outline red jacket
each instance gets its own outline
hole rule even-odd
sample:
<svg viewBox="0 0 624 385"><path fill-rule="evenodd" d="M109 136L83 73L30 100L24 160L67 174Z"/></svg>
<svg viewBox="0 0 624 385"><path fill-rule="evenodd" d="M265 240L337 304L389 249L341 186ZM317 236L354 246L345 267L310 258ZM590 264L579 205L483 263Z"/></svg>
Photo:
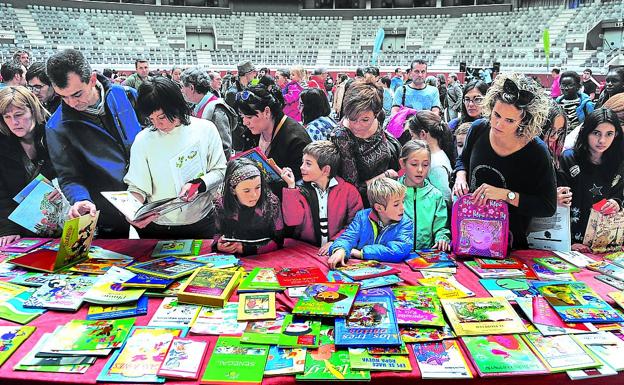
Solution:
<svg viewBox="0 0 624 385"><path fill-rule="evenodd" d="M325 87L325 81L326 75L324 74L322 75L314 75L310 76L310 80L308 82L308 88L316 88L321 89L327 96L327 91Z"/></svg>
<svg viewBox="0 0 624 385"><path fill-rule="evenodd" d="M282 203L283 220L286 225L295 227L294 234L295 238L320 246L321 241L319 211L318 206L318 197L314 188L309 182L304 185L294 189L283 188ZM363 208L361 197L357 188L339 177L335 177L338 184L330 188L327 205L329 241L332 241L340 235L352 220L357 212Z"/></svg>

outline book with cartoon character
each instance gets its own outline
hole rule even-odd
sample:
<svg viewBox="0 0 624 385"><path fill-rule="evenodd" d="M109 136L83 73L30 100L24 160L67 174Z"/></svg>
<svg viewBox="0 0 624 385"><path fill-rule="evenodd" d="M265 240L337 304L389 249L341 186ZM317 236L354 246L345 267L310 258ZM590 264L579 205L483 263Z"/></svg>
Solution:
<svg viewBox="0 0 624 385"><path fill-rule="evenodd" d="M118 210L126 217L133 221L139 221L146 218L151 215L156 214L163 215L187 205L191 203L178 197L165 198L160 200L142 203L129 191L104 191L100 193Z"/></svg>
<svg viewBox="0 0 624 385"><path fill-rule="evenodd" d="M182 302L221 307L228 301L240 279L241 273L240 271L206 268L200 268L195 271L178 292L178 299Z"/></svg>
<svg viewBox="0 0 624 385"><path fill-rule="evenodd" d="M161 327L176 326L190 326L196 318L201 308L201 306L190 304L184 304L179 302L177 298L173 297L165 297L149 322L149 326Z"/></svg>
<svg viewBox="0 0 624 385"><path fill-rule="evenodd" d="M241 293L239 296L239 301L238 314L237 319L240 321L259 320L276 319L275 298L275 292L267 292L265 293Z"/></svg>
<svg viewBox="0 0 624 385"><path fill-rule="evenodd" d="M393 299L388 296L378 295L367 295L359 293L356 298L350 313L347 318L337 318L335 321L335 346L340 347L392 346L401 346L401 339L398 327L393 303Z"/></svg>
<svg viewBox="0 0 624 385"><path fill-rule="evenodd" d="M241 342L252 344L277 345L279 341L283 327L286 315L284 312L276 312L276 318L272 320L268 320L248 322L241 337Z"/></svg>
<svg viewBox="0 0 624 385"><path fill-rule="evenodd" d="M63 229L58 252L44 248L37 249L29 253L11 260L12 264L36 270L48 272L56 272L60 270L74 265L87 259L99 215L99 210L94 217L88 214L72 219L66 221Z"/></svg>
<svg viewBox="0 0 624 385"><path fill-rule="evenodd" d="M305 368L306 348L282 348L275 346L270 346L266 365L265 367L264 376L289 375L303 373Z"/></svg>
<svg viewBox="0 0 624 385"><path fill-rule="evenodd" d="M443 379L466 378L473 378L473 375L467 363L466 357L464 355L461 348L456 340L447 340L442 341L413 344L414 355L421 373L422 379Z"/></svg>
<svg viewBox="0 0 624 385"><path fill-rule="evenodd" d="M135 322L135 318L126 318L128 319L110 320L71 320L53 334L46 345L51 351L60 353L75 351L93 350L117 348L123 344Z"/></svg>
<svg viewBox="0 0 624 385"><path fill-rule="evenodd" d="M192 274L197 269L206 265L202 263L171 256L172 257L166 257L135 264L127 267L127 269L135 273L140 273L167 279L175 279Z"/></svg>
<svg viewBox="0 0 624 385"><path fill-rule="evenodd" d="M7 360L28 337L33 333L36 328L33 326L0 326L0 366Z"/></svg>
<svg viewBox="0 0 624 385"><path fill-rule="evenodd" d="M425 286L399 286L392 288L395 298L394 302L397 320L397 324L408 325L433 326L442 327L445 323L439 298L435 287Z"/></svg>
<svg viewBox="0 0 624 385"><path fill-rule="evenodd" d="M24 307L29 308L43 308L68 311L76 311L82 304L84 296L89 289L99 278L95 276L72 276L68 278L53 278L48 280L33 293L24 303Z"/></svg>
<svg viewBox="0 0 624 385"><path fill-rule="evenodd" d="M269 350L269 345L251 345L242 343L238 337L227 337L221 336L218 340L207 365L200 382L202 384L221 384L226 383L249 384L261 384Z"/></svg>
<svg viewBox="0 0 624 385"><path fill-rule="evenodd" d="M442 299L441 302L450 323L457 335L465 336L470 335L504 334L523 333L528 332L522 321L506 299L502 297L485 297L481 298L453 299Z"/></svg>
<svg viewBox="0 0 624 385"><path fill-rule="evenodd" d="M203 341L198 341L187 338L174 338L171 343L167 352L157 373L160 376L168 378L198 379L201 366L205 358L209 342Z"/></svg>
<svg viewBox="0 0 624 385"><path fill-rule="evenodd" d="M412 367L409 360L409 356L399 355L377 355L369 353L366 348L361 347L359 348L348 348L350 363L352 369L357 369L373 371L411 371Z"/></svg>
<svg viewBox="0 0 624 385"><path fill-rule="evenodd" d="M338 271L350 278L357 281L372 278L390 275L399 273L399 270L386 265L374 260L367 260L355 264L351 264L346 266L337 268Z"/></svg>
<svg viewBox="0 0 624 385"><path fill-rule="evenodd" d="M359 288L359 284L329 283L320 283L308 286L304 292L304 296L299 298L291 313L297 315L314 316L344 317L349 314Z"/></svg>
<svg viewBox="0 0 624 385"><path fill-rule="evenodd" d="M534 261L550 270L555 274L566 273L573 273L581 271L579 268L569 263L558 257L554 256L548 256L550 257L534 258Z"/></svg>
<svg viewBox="0 0 624 385"><path fill-rule="evenodd" d="M279 285L274 268L269 268L255 267L240 284L236 292L240 293L266 291L282 291L285 289Z"/></svg>
<svg viewBox="0 0 624 385"><path fill-rule="evenodd" d="M314 348L318 347L319 341L319 336L321 325L320 321L307 318L296 317L290 314L287 314L284 320L283 327L278 343L279 347L310 347Z"/></svg>
<svg viewBox="0 0 624 385"><path fill-rule="evenodd" d="M227 302L223 308L207 306L203 306L195 321L192 325L190 332L193 334L218 335L241 335L246 327L248 322L237 322L238 302Z"/></svg>
<svg viewBox="0 0 624 385"><path fill-rule="evenodd" d="M165 378L156 376L163 358L173 338L186 336L188 328L182 327L162 327L134 326L120 349L115 350L98 376L96 381L109 382L161 383L165 383Z"/></svg>
<svg viewBox="0 0 624 385"><path fill-rule="evenodd" d="M326 277L320 269L316 267L301 267L303 268L288 267L276 271L277 279L281 287L307 286L317 283L322 283L327 281Z"/></svg>

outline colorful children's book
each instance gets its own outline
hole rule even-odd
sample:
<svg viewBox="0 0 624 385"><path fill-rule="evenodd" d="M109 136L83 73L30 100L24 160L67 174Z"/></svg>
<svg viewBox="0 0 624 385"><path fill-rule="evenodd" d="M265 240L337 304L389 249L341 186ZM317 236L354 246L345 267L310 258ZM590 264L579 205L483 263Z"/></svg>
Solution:
<svg viewBox="0 0 624 385"><path fill-rule="evenodd" d="M176 280L164 289L148 288L145 293L146 296L160 298L177 296L180 288L188 281L189 277L184 277Z"/></svg>
<svg viewBox="0 0 624 385"><path fill-rule="evenodd" d="M368 289L389 286L395 285L404 281L398 276L394 274L390 275L365 279L357 281L358 284L359 282L361 290ZM334 270L330 270L327 274L327 282L352 283L356 281L344 275L338 271ZM296 288L288 288L291 289L298 289Z"/></svg>
<svg viewBox="0 0 624 385"><path fill-rule="evenodd" d="M195 321L192 325L190 332L194 334L219 335L238 335L242 334L247 325L247 322L238 322L237 318L238 310L238 302L227 302L223 308L212 307L208 306L203 306Z"/></svg>
<svg viewBox="0 0 624 385"><path fill-rule="evenodd" d="M534 261L550 270L555 274L566 273L570 273L579 272L580 269L558 257L550 256L551 257L535 258L534 257Z"/></svg>
<svg viewBox="0 0 624 385"><path fill-rule="evenodd" d="M346 266L337 268L337 270L351 279L356 281L399 273L400 272L396 269L373 260L367 260L355 264L351 264Z"/></svg>
<svg viewBox="0 0 624 385"><path fill-rule="evenodd" d="M583 282L567 282L555 281L551 282L535 281L530 282L550 304L560 316L564 322L574 323L583 322L602 323L623 322L624 318L619 314L606 302L591 289L588 285Z"/></svg>
<svg viewBox="0 0 624 385"><path fill-rule="evenodd" d="M74 273L92 274L97 275L102 275L109 271L111 267L115 266L121 268L125 267L132 262L132 260L128 261L124 260L102 259L98 259L89 257L89 258L69 268L68 271Z"/></svg>
<svg viewBox="0 0 624 385"><path fill-rule="evenodd" d="M517 297L532 297L540 294L528 283L527 279L521 278L503 278L499 279L480 279L479 281L484 288L494 297L503 297L509 301L515 301Z"/></svg>
<svg viewBox="0 0 624 385"><path fill-rule="evenodd" d="M429 342L455 338L455 334L449 326L446 324L443 328L433 327L405 326L400 327L400 331L401 337L404 343L410 343Z"/></svg>
<svg viewBox="0 0 624 385"><path fill-rule="evenodd" d="M202 255L185 257L185 259L194 261L204 263L206 267L210 267L216 269L234 267L238 266L242 263L238 258L233 255L228 255L211 253Z"/></svg>
<svg viewBox="0 0 624 385"><path fill-rule="evenodd" d="M397 346L401 345L401 340L394 310L393 299L388 296L383 296L365 295L360 292L357 296L350 313L347 318L336 318L335 323L335 346L340 347L392 346Z"/></svg>
<svg viewBox="0 0 624 385"><path fill-rule="evenodd" d="M241 273L240 271L206 268L201 268L196 270L179 290L177 295L179 300L182 302L213 306L218 306L222 307L229 299L240 279Z"/></svg>
<svg viewBox="0 0 624 385"><path fill-rule="evenodd" d="M189 202L178 197L167 198L142 204L130 191L104 191L100 193L118 210L128 218L134 221L139 221L153 214L158 214L162 215L187 205Z"/></svg>
<svg viewBox="0 0 624 385"><path fill-rule="evenodd" d="M43 175L39 174L30 182L19 192L13 198L14 201L19 204L19 203L23 202L26 197L33 191L38 184L42 181L52 186L52 182Z"/></svg>
<svg viewBox="0 0 624 385"><path fill-rule="evenodd" d="M576 370L569 370L565 372L571 380L580 380L598 377L602 377L616 375L619 373L613 369L607 364L598 357L595 358L601 362L602 366L595 368L584 369Z"/></svg>
<svg viewBox="0 0 624 385"><path fill-rule="evenodd" d="M610 332L599 332L597 333L573 335L573 339L603 361L607 363L608 366L618 371L624 370L624 341L620 339Z"/></svg>
<svg viewBox="0 0 624 385"><path fill-rule="evenodd" d="M263 152L259 147L256 147L251 149L235 155L231 158L233 159L243 157L248 159L252 161L263 173L268 183L277 182L282 181L281 176L281 170L275 163L272 159L267 159Z"/></svg>
<svg viewBox="0 0 624 385"><path fill-rule="evenodd" d="M396 311L397 323L401 325L439 326L440 327L445 325L440 301L437 295L436 288L427 286L400 286L392 289L395 296L394 306Z"/></svg>
<svg viewBox="0 0 624 385"><path fill-rule="evenodd" d="M0 353L0 367L29 336L33 333L36 328L33 326L0 326L1 346Z"/></svg>
<svg viewBox="0 0 624 385"><path fill-rule="evenodd" d="M542 335L547 336L566 334L587 333L597 330L591 323L564 323L553 309L544 298L540 296L530 298L516 298L516 302L528 319Z"/></svg>
<svg viewBox="0 0 624 385"><path fill-rule="evenodd" d="M114 305L110 306L102 305L90 305L86 318L88 320L104 320L129 317L133 317L147 314L148 302L147 296L141 296L138 301L121 305Z"/></svg>
<svg viewBox="0 0 624 385"><path fill-rule="evenodd" d="M240 339L243 343L267 345L278 345L285 320L286 313L281 312L277 312L275 320L257 321L249 322L246 327Z"/></svg>
<svg viewBox="0 0 624 385"><path fill-rule="evenodd" d="M30 271L24 274L18 276L14 278L9 281L10 283L23 286L34 287L40 287L50 279L54 278L61 279L65 279L69 278L69 275L63 274L43 273Z"/></svg>
<svg viewBox="0 0 624 385"><path fill-rule="evenodd" d="M135 274L129 279L121 283L122 288L152 288L165 289L175 281L172 279L168 279L160 278L144 274Z"/></svg>
<svg viewBox="0 0 624 385"><path fill-rule="evenodd" d="M65 199L48 199L56 190L52 185L44 181L40 181L36 185L20 203L16 209L9 215L8 219L27 229L41 237L57 237L63 228L69 205Z"/></svg>
<svg viewBox="0 0 624 385"><path fill-rule="evenodd" d="M605 255L603 259L608 260L612 262L621 266L624 266L624 251L618 251Z"/></svg>
<svg viewBox="0 0 624 385"><path fill-rule="evenodd" d="M97 377L97 381L108 382L128 382L151 383L165 383L165 378L157 376L158 369L169 346L174 337L186 337L187 328L134 326L121 349L115 350L113 354Z"/></svg>
<svg viewBox="0 0 624 385"><path fill-rule="evenodd" d="M6 252L17 253L27 253L33 250L50 241L50 239L34 238L20 238L20 239L2 247L0 247L0 251Z"/></svg>
<svg viewBox="0 0 624 385"><path fill-rule="evenodd" d="M610 297L614 300L616 304L620 306L620 308L624 309L624 292L612 292L608 293L609 298Z"/></svg>
<svg viewBox="0 0 624 385"><path fill-rule="evenodd" d="M440 299L453 299L469 297L475 294L467 289L462 287L460 288L457 281L453 279L449 279L441 277L436 277L432 278L424 278L417 280L421 285L426 286L435 287L437 294Z"/></svg>
<svg viewBox="0 0 624 385"><path fill-rule="evenodd" d="M526 276L522 269L487 269L482 267L475 261L463 261L464 265L474 272L478 277L486 279L489 278L525 278Z"/></svg>
<svg viewBox="0 0 624 385"><path fill-rule="evenodd" d="M135 275L134 273L120 267L112 266L105 274L100 277L84 296L84 300L91 303L109 305L119 304L136 301L144 294L145 289L131 288L124 289L121 284Z"/></svg>
<svg viewBox="0 0 624 385"><path fill-rule="evenodd" d="M595 262L595 260L584 254L574 250L566 252L558 251L553 251L557 256L569 263L577 267L581 268L585 268L589 264Z"/></svg>
<svg viewBox="0 0 624 385"><path fill-rule="evenodd" d="M395 346L387 347L372 346L367 348L368 353L375 355L409 355L409 352L405 343L404 344L403 340L401 345L396 347Z"/></svg>
<svg viewBox="0 0 624 385"><path fill-rule="evenodd" d="M163 257L163 258L135 264L127 267L131 272L145 274L161 278L170 279L176 279L193 273L197 269L204 266L205 264L175 257Z"/></svg>
<svg viewBox="0 0 624 385"><path fill-rule="evenodd" d="M13 369L21 371L51 372L54 373L84 373L89 369L91 364L95 361L95 357L90 357L86 359L83 357L58 357L49 357L41 358L36 356L47 342L52 333L44 333L31 351L26 354Z"/></svg>
<svg viewBox="0 0 624 385"><path fill-rule="evenodd" d="M276 315L275 302L275 292L266 292L264 293L242 293L239 295L238 318L239 321L264 320L275 319Z"/></svg>
<svg viewBox="0 0 624 385"><path fill-rule="evenodd" d="M455 267L457 264L446 252L430 250L414 251L405 262L412 270L417 271L424 269Z"/></svg>
<svg viewBox="0 0 624 385"><path fill-rule="evenodd" d="M276 272L278 282L282 287L305 286L326 282L326 277L320 269L315 267L304 267L302 268L283 268L277 271Z"/></svg>
<svg viewBox="0 0 624 385"><path fill-rule="evenodd" d="M380 371L411 371L412 369L408 356L400 355L374 355L369 353L366 348L349 348L349 359L352 370L361 369L359 370Z"/></svg>
<svg viewBox="0 0 624 385"><path fill-rule="evenodd" d="M521 269L524 264L515 258L498 259L482 258L474 258L481 268L486 269Z"/></svg>
<svg viewBox="0 0 624 385"><path fill-rule="evenodd" d="M624 290L624 281L621 281L610 276L604 275L596 275L594 278L611 286L619 290Z"/></svg>
<svg viewBox="0 0 624 385"><path fill-rule="evenodd" d="M178 240L158 241L151 255L153 257L176 256L183 256L192 255L193 239L187 239L185 240Z"/></svg>
<svg viewBox="0 0 624 385"><path fill-rule="evenodd" d="M204 361L209 343L205 341L198 341L187 338L178 338L174 337L165 355L161 365L157 373L160 376L168 378L197 379L199 376L200 369Z"/></svg>
<svg viewBox="0 0 624 385"><path fill-rule="evenodd" d="M539 280L562 281L575 281L576 279L572 273L555 273L549 269L537 263L530 263L530 269L532 270Z"/></svg>
<svg viewBox="0 0 624 385"><path fill-rule="evenodd" d="M544 336L538 333L529 333L522 337L550 372L560 372L568 370L572 370L598 367L602 364L590 354L586 348L580 345L570 335Z"/></svg>
<svg viewBox="0 0 624 385"><path fill-rule="evenodd" d="M133 318L113 320L98 320L94 321L86 320L72 320L59 328L48 341L47 345L50 350L56 352L61 353L65 351L77 351L107 349L111 349L120 347L126 339L136 320Z"/></svg>
<svg viewBox="0 0 624 385"><path fill-rule="evenodd" d="M501 297L489 297L487 298L451 299L441 299L442 305L451 324L455 332L459 336L476 335L526 333L527 330L522 321L505 298Z"/></svg>
<svg viewBox="0 0 624 385"><path fill-rule="evenodd" d="M20 292L20 293L13 297L0 302L0 318L21 324L26 324L47 311L44 309L33 309L24 307L24 302L33 294L34 290L30 289L30 290Z"/></svg>
<svg viewBox="0 0 624 385"><path fill-rule="evenodd" d="M278 341L278 345L285 348L292 347L309 347L314 348L318 347L319 341L319 336L321 325L320 321L307 318L302 318L296 317L290 314L287 314L284 319L282 331Z"/></svg>
<svg viewBox="0 0 624 385"><path fill-rule="evenodd" d="M347 350L337 350L334 344L334 328L330 326L322 325L320 335L320 345L318 349L308 349L306 360L304 373L296 376L296 381L334 381L355 380L366 381L370 380L370 372L365 370L355 370L351 368L350 363L349 354Z"/></svg>
<svg viewBox="0 0 624 385"><path fill-rule="evenodd" d="M270 346L267 361L265 368L264 375L265 377L283 375L290 375L303 373L305 368L306 348L282 348L275 346Z"/></svg>
<svg viewBox="0 0 624 385"><path fill-rule="evenodd" d="M461 343L469 353L469 357L478 373L482 377L492 376L515 375L542 374L548 372L540 361L533 353L521 337L512 333L511 335L495 335L464 337L461 338Z"/></svg>
<svg viewBox="0 0 624 385"><path fill-rule="evenodd" d="M76 311L81 306L85 294L92 285L97 281L99 277L91 276L76 276L66 279L50 279L43 285L36 290L24 303L24 307L31 308L44 308L69 311Z"/></svg>
<svg viewBox="0 0 624 385"><path fill-rule="evenodd" d="M269 346L265 345L251 345L242 343L238 337L227 337L221 336L218 340L200 382L202 384L221 384L226 383L249 384L261 384L269 350Z"/></svg>
<svg viewBox="0 0 624 385"><path fill-rule="evenodd" d="M240 293L266 291L282 291L285 289L279 285L274 268L267 268L255 267L240 284L236 292Z"/></svg>
<svg viewBox="0 0 624 385"><path fill-rule="evenodd" d="M4 282L0 281L0 302L7 300L14 297L19 294L27 290L27 288L18 284L8 283L10 282Z"/></svg>
<svg viewBox="0 0 624 385"><path fill-rule="evenodd" d="M417 362L423 379L444 379L467 378L473 378L473 374L469 367L460 347L456 340L447 340L445 341L421 343L413 345L414 356Z"/></svg>
<svg viewBox="0 0 624 385"><path fill-rule="evenodd" d="M624 268L614 263L612 263L607 260L603 260L586 265L588 269L599 272L599 273L610 276L620 281L624 281Z"/></svg>
<svg viewBox="0 0 624 385"><path fill-rule="evenodd" d="M201 308L201 306L190 304L184 304L179 302L177 298L169 297L163 299L163 300L149 322L148 326L160 327L177 326L183 326L187 327L191 325L196 318Z"/></svg>
<svg viewBox="0 0 624 385"><path fill-rule="evenodd" d="M604 253L610 251L620 251L624 241L624 213L618 212L612 214L606 215L600 212L602 208L607 202L606 198L592 205L587 224L585 234L583 240L583 244L588 246L594 253Z"/></svg>
<svg viewBox="0 0 624 385"><path fill-rule="evenodd" d="M294 315L343 317L347 316L352 306L359 288L358 284L325 283L321 284L314 284L307 287L303 297L299 298L292 311Z"/></svg>
<svg viewBox="0 0 624 385"><path fill-rule="evenodd" d="M94 235L97 222L99 215L99 210L94 217L89 214L73 219L67 220L64 225L58 252L46 249L38 249L20 257L14 258L10 263L31 269L49 272L55 272L74 265L86 259Z"/></svg>

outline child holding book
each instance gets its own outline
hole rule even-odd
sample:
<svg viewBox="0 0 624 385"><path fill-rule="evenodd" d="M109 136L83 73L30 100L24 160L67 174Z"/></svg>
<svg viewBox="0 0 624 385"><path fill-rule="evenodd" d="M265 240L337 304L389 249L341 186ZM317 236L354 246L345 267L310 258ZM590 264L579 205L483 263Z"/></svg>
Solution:
<svg viewBox="0 0 624 385"><path fill-rule="evenodd" d="M291 169L287 168L282 169L282 176L288 187L283 189L282 196L282 209L285 225L294 227L294 238L320 246L319 255L328 255L329 248L333 242L353 219L358 211L363 208L361 197L356 187L336 175L340 167L341 158L337 148L332 142L325 140L311 142L303 150L301 170L303 185L296 187L294 174Z"/></svg>
<svg viewBox="0 0 624 385"><path fill-rule="evenodd" d="M406 174L398 180L407 187L404 203L405 213L414 223L413 243L416 250L434 248L444 251L450 251L450 230L446 227L448 216L447 205L443 195L438 189L431 184L427 178L431 163L431 152L427 143L422 140L411 140L404 145L401 152L400 164Z"/></svg>
<svg viewBox="0 0 624 385"><path fill-rule="evenodd" d="M238 158L230 161L227 165L222 195L215 200L217 234L214 238L213 250L226 253L247 255L264 253L283 247L283 222L280 201L269 189L264 175L252 160L244 158Z"/></svg>
<svg viewBox="0 0 624 385"><path fill-rule="evenodd" d="M345 265L349 258L387 262L400 262L406 259L413 248L413 224L409 217L404 215L404 202L406 187L402 184L392 179L384 177L374 179L368 186L367 197L372 208L360 210L347 228L330 247L329 267L333 269L338 266Z"/></svg>

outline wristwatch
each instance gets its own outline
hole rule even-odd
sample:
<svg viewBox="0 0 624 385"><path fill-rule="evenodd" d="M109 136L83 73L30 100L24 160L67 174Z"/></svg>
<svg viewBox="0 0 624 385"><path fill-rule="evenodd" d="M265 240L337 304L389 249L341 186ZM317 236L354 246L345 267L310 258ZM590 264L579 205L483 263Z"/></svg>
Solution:
<svg viewBox="0 0 624 385"><path fill-rule="evenodd" d="M512 191L509 191L507 194L507 198L510 202L516 199L516 193Z"/></svg>

